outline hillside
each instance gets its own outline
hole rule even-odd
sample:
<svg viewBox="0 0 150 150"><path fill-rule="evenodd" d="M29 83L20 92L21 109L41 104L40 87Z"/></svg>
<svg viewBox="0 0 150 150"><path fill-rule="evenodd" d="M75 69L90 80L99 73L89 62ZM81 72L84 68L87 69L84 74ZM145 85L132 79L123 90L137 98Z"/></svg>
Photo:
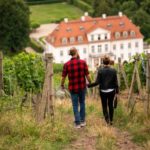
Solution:
<svg viewBox="0 0 150 150"><path fill-rule="evenodd" d="M70 5L66 3L56 3L52 4L48 4L36 5L32 5L30 6L31 16L30 15L31 24L36 24L34 23L40 24L44 24L54 22L58 22L62 20L66 17L70 19L72 19L79 18L83 13L83 11L82 11L78 8L72 5Z"/></svg>

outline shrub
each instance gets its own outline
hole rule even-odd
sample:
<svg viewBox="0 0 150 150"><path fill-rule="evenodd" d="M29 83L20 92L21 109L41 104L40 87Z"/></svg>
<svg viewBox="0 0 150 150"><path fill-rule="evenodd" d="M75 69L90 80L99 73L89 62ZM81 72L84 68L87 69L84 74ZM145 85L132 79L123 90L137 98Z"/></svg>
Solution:
<svg viewBox="0 0 150 150"><path fill-rule="evenodd" d="M16 90L16 86L18 86L25 90L25 91L29 91L31 90L35 92L40 90L43 84L44 78L44 72L45 72L44 68L44 64L40 56L36 54L32 54L20 53L21 54L14 56L16 57L9 58L5 58L4 61L4 90L6 94L13 94L13 90L14 92Z"/></svg>
<svg viewBox="0 0 150 150"><path fill-rule="evenodd" d="M29 45L36 51L42 53L44 49L43 48L37 41L31 38L30 41Z"/></svg>

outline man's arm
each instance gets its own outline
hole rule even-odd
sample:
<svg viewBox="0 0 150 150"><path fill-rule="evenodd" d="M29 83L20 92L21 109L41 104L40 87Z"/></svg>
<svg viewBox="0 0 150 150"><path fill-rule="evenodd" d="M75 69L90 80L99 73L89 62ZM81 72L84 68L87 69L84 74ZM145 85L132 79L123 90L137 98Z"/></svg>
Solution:
<svg viewBox="0 0 150 150"><path fill-rule="evenodd" d="M61 84L61 88L64 89L64 85L66 77L64 77L62 76Z"/></svg>

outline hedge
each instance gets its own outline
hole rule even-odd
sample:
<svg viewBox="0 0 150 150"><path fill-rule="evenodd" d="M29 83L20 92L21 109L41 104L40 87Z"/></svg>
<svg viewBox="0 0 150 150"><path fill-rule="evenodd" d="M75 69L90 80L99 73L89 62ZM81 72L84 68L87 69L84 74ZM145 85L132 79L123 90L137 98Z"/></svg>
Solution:
<svg viewBox="0 0 150 150"><path fill-rule="evenodd" d="M43 48L38 42L31 38L30 41L29 46L31 47L36 51L40 53L42 53L44 49Z"/></svg>
<svg viewBox="0 0 150 150"><path fill-rule="evenodd" d="M84 11L86 11L90 13L91 15L93 11L93 10L91 6L85 2L81 0L74 0L74 5L78 7Z"/></svg>
<svg viewBox="0 0 150 150"><path fill-rule="evenodd" d="M42 0L44 1L40 0L29 0L26 2L30 5L44 4L53 3L58 3L65 2L65 0Z"/></svg>

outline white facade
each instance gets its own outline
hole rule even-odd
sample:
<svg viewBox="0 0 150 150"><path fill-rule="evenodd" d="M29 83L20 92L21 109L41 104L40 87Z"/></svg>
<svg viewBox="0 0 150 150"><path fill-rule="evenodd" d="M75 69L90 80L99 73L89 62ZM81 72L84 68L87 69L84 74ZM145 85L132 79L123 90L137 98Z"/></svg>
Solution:
<svg viewBox="0 0 150 150"><path fill-rule="evenodd" d="M101 42L92 43L80 45L76 45L59 47L54 47L48 43L47 44L47 52L49 53L53 53L55 63L64 63L68 61L71 57L68 54L68 50L69 52L70 48L75 47L77 48L81 59L85 60L91 69L92 69L96 66L95 65L91 57L89 56L101 56L106 55L113 52L114 56L112 59L117 63L119 57L121 58L122 62L127 61L129 61L131 57L137 53L142 53L143 51L143 40L141 39L133 39L131 40L125 40ZM96 36L98 34L94 34L96 38ZM88 38L90 39L90 35ZM100 65L100 62L99 63Z"/></svg>

